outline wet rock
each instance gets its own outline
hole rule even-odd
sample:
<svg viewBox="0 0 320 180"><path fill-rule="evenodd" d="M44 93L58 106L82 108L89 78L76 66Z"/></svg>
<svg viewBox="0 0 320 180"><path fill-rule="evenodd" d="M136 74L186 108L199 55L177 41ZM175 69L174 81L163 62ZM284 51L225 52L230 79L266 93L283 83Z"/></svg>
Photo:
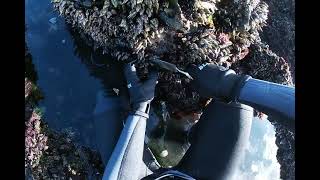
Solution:
<svg viewBox="0 0 320 180"><path fill-rule="evenodd" d="M280 165L280 178L286 180L294 180L295 178L295 133L292 132L288 130L282 125L274 120L270 119L269 119L274 126L275 127L276 135L276 145L278 146L277 155L277 159Z"/></svg>
<svg viewBox="0 0 320 180"><path fill-rule="evenodd" d="M266 1L272 11L270 11L268 21L268 26L263 27L263 32L261 35L261 39L266 42L275 53L284 58L288 61L293 78L294 82L295 66L295 0L285 0L281 1L273 0Z"/></svg>
<svg viewBox="0 0 320 180"><path fill-rule="evenodd" d="M289 64L283 58L278 56L273 52L269 48L266 44L260 43L258 44L253 44L250 49L250 51L247 57L237 64L236 70L240 73L248 74L255 78L272 82L293 86L293 84Z"/></svg>

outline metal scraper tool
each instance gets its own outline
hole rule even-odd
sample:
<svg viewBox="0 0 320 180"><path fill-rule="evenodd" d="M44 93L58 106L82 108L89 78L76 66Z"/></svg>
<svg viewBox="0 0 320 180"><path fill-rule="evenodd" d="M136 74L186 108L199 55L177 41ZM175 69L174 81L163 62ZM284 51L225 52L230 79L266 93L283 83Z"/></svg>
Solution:
<svg viewBox="0 0 320 180"><path fill-rule="evenodd" d="M188 72L183 71L181 70L175 65L171 63L164 61L163 61L159 59L155 58L156 59L152 59L151 62L156 65L162 68L170 71L173 72L177 73L177 72L182 74L189 78L189 79L193 80L193 79Z"/></svg>

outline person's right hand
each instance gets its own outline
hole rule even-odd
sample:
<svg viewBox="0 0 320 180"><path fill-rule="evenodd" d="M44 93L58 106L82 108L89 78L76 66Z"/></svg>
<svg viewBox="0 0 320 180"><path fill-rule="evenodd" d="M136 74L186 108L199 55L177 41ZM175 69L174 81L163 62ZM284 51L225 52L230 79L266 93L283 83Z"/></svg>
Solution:
<svg viewBox="0 0 320 180"><path fill-rule="evenodd" d="M227 101L237 100L239 92L245 82L251 77L246 75L246 76L237 75L233 70L224 68L223 66L218 66L214 64L202 64L204 65L197 66L193 65L189 66L186 70L194 79L191 83L194 90L198 92L201 96L205 97L214 98L213 97L226 100Z"/></svg>

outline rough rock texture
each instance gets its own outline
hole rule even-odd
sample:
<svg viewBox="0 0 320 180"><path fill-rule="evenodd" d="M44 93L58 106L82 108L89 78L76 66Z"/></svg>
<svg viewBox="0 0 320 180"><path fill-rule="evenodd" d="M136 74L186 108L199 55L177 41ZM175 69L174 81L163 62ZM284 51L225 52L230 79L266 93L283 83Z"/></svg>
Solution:
<svg viewBox="0 0 320 180"><path fill-rule="evenodd" d="M35 167L39 165L40 158L45 150L49 147L47 145L47 141L48 137L41 131L41 126L40 128L41 122L41 118L28 104L26 107L26 116L30 116L30 118L26 121L25 142L25 160L26 164L30 164L32 166L30 167ZM30 112L31 116L29 114Z"/></svg>
<svg viewBox="0 0 320 180"><path fill-rule="evenodd" d="M201 64L207 62L211 62L229 67L234 63L244 58L248 52L249 45L259 40L259 32L266 23L268 9L265 3L258 0L223 3L213 0L204 2L196 0L192 1L141 0L121 1L115 0L95 1L90 4L79 1L63 0L53 0L54 6L61 15L65 17L66 21L80 32L89 44L105 53L109 54L120 61L127 62L135 61L140 78L146 77L151 66L150 59L157 58L176 64L179 68L184 69L190 64ZM169 107L175 107L171 112L182 111L191 113L201 110L206 99L200 98L198 94L189 88L189 80L179 74L175 74L161 70L159 77L159 83L157 87L157 93L158 103L162 100L168 102ZM226 17L232 17L230 21L225 21ZM243 18L238 18L239 14Z"/></svg>
<svg viewBox="0 0 320 180"><path fill-rule="evenodd" d="M267 19L268 25L263 28L263 32L261 35L262 40L266 42L274 52L285 59L290 64L290 68L292 72L294 81L295 67L295 0L280 0L282 1L274 0L266 0L266 2L269 6L270 11L268 21Z"/></svg>
<svg viewBox="0 0 320 180"><path fill-rule="evenodd" d="M281 165L280 174L280 178L284 180L294 180L295 178L295 133L291 132L284 127L280 124L276 122L271 123L273 124L276 130L276 144L278 147L277 155L277 159L280 165Z"/></svg>
<svg viewBox="0 0 320 180"><path fill-rule="evenodd" d="M44 132L47 136L48 140L47 144L48 148L44 151L41 159L40 160L39 165L33 168L33 176L37 179L50 179L55 178L62 179L93 178L101 178L104 170L99 154L87 148L74 144L70 138L64 134L60 134L44 127Z"/></svg>
<svg viewBox="0 0 320 180"><path fill-rule="evenodd" d="M247 74L258 79L264 80L268 81L292 86L293 84L291 75L289 65L284 58L280 57L270 50L267 45L262 43L257 43L259 44L254 44L250 47L250 51L247 56L243 61L239 62L239 65L235 64L234 70L241 74Z"/></svg>

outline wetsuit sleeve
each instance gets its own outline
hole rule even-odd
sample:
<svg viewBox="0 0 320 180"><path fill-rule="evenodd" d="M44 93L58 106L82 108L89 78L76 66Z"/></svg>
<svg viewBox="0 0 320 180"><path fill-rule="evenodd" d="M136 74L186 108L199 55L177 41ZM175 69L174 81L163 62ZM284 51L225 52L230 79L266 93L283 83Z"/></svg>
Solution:
<svg viewBox="0 0 320 180"><path fill-rule="evenodd" d="M141 115L135 114L133 115L129 115L127 119L126 123L121 133L120 137L116 146L109 160L103 175L103 180L137 180L139 176L140 171L139 170L142 165L142 161L144 144L145 133L146 123L147 117Z"/></svg>
<svg viewBox="0 0 320 180"><path fill-rule="evenodd" d="M266 114L274 119L278 120L289 129L294 131L295 119L295 88L260 80L255 79L251 78L245 83L240 92L238 100L242 103L250 106Z"/></svg>

